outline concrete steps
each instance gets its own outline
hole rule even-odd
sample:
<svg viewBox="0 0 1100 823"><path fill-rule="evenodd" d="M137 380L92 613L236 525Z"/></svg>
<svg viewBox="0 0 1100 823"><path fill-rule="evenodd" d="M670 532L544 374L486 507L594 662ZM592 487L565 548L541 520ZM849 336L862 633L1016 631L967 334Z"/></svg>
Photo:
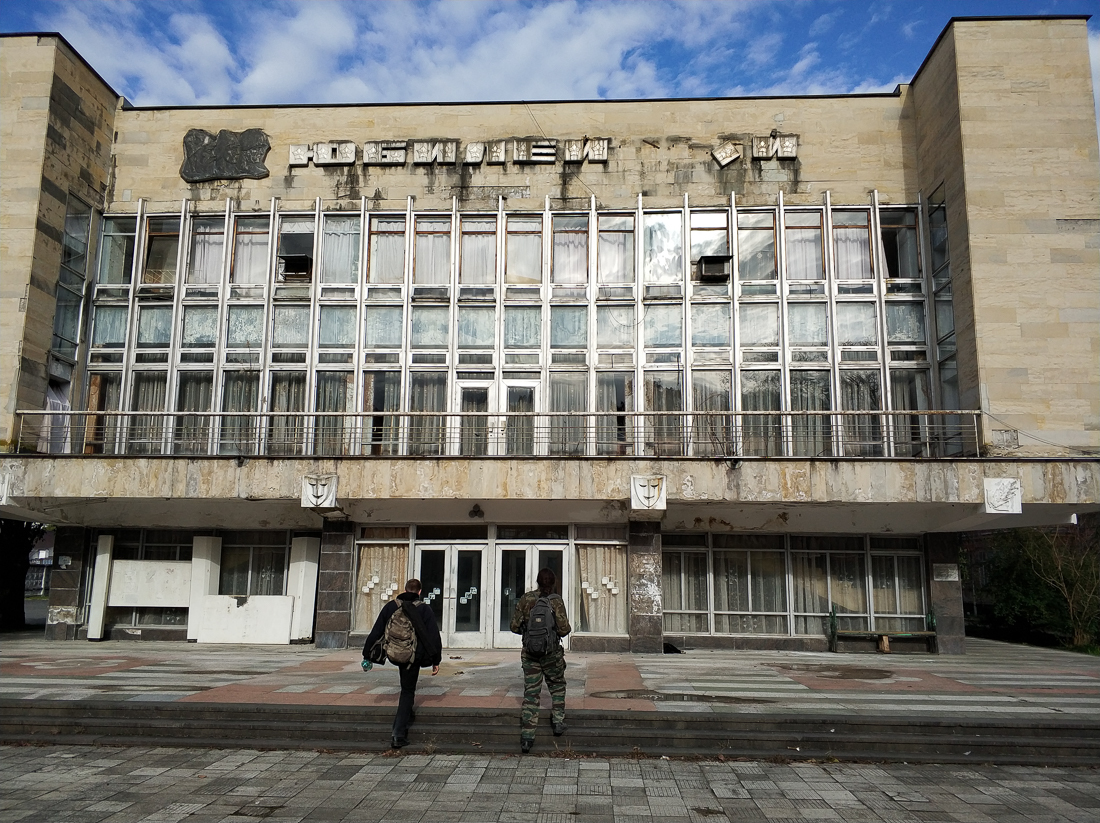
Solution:
<svg viewBox="0 0 1100 823"><path fill-rule="evenodd" d="M570 711L568 732L558 739L551 736L548 717L543 716L534 752L602 756L689 756L763 759L888 761L1054 765L1100 765L1100 721L1069 720L963 719L725 713ZM393 709L231 704L0 700L0 743L43 743L381 751L388 748ZM430 708L419 710L405 753L519 753L518 713L493 710Z"/></svg>

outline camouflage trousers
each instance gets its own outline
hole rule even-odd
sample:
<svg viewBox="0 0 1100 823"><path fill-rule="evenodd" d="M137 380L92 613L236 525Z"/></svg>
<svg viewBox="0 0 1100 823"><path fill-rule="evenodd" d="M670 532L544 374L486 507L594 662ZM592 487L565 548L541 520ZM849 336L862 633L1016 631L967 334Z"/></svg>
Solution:
<svg viewBox="0 0 1100 823"><path fill-rule="evenodd" d="M521 713L521 738L534 739L538 721L538 713L543 681L545 680L552 699L552 723L564 723L565 715L566 683L565 678L566 662L562 648L542 658L532 658L522 653L521 660L524 678L524 694Z"/></svg>

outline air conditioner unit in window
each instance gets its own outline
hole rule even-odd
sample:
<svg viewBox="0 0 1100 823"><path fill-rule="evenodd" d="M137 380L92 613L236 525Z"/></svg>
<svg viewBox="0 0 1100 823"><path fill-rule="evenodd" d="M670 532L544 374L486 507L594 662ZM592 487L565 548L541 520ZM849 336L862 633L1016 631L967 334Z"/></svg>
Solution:
<svg viewBox="0 0 1100 823"><path fill-rule="evenodd" d="M724 282L729 280L731 256L704 256L698 259L696 273L697 279L702 282Z"/></svg>

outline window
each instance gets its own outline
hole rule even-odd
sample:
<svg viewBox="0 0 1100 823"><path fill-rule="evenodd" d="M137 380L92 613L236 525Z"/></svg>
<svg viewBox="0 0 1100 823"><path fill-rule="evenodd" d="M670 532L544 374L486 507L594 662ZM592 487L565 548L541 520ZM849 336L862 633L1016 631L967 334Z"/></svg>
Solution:
<svg viewBox="0 0 1100 823"><path fill-rule="evenodd" d="M209 449L209 440L211 417L207 415L211 410L213 383L213 374L209 372L182 372L179 378L176 407L177 414L175 422L175 454L207 454Z"/></svg>
<svg viewBox="0 0 1100 823"><path fill-rule="evenodd" d="M80 337L81 318L87 261L86 257L91 221L91 211L89 207L71 196L68 201L61 246L61 262L57 287L51 351L69 359L75 359Z"/></svg>
<svg viewBox="0 0 1100 823"><path fill-rule="evenodd" d="M170 344L172 324L172 308L167 306L141 306L139 310L139 318L137 338L137 347L142 348L166 348Z"/></svg>
<svg viewBox="0 0 1100 823"><path fill-rule="evenodd" d="M919 282L911 286L895 283L888 283L887 290L891 292L907 292L920 290L919 252L916 225L916 212L912 209L903 210L881 210L880 215L881 236L886 273L888 280L914 280Z"/></svg>
<svg viewBox="0 0 1100 823"><path fill-rule="evenodd" d="M694 415L692 432L693 452L695 456L721 456L734 454L736 450L733 440L732 422L730 416L732 397L732 385L730 371L695 371L692 376L692 395Z"/></svg>
<svg viewBox="0 0 1100 823"><path fill-rule="evenodd" d="M128 452L136 454L161 454L163 445L162 440L164 428L164 417L160 415L166 410L166 396L167 376L165 372L136 372L133 376L133 383L131 399L131 410L137 412L153 412L148 415L136 415L131 418L128 442Z"/></svg>
<svg viewBox="0 0 1100 823"><path fill-rule="evenodd" d="M872 603L875 630L898 631L925 631L926 609L924 599L922 558L920 554L920 540L913 538L885 538L872 536L871 545ZM882 551L894 551L894 554L878 554Z"/></svg>
<svg viewBox="0 0 1100 823"><path fill-rule="evenodd" d="M576 587L574 591L577 608L574 631L598 634L626 635L628 631L628 590L626 586L627 570L627 548L624 544L607 540L600 541L598 534L578 534L576 548ZM590 531L598 531L598 526Z"/></svg>
<svg viewBox="0 0 1100 823"><path fill-rule="evenodd" d="M801 303L788 303L788 342L791 347L825 347L828 343L827 305L823 302Z"/></svg>
<svg viewBox="0 0 1100 823"><path fill-rule="evenodd" d="M212 348L216 344L218 312L217 306L184 306L183 329L181 340L181 347L186 349L205 348Z"/></svg>
<svg viewBox="0 0 1100 823"><path fill-rule="evenodd" d="M175 284L179 241L179 217L150 217L147 222L145 266L142 282L146 284Z"/></svg>
<svg viewBox="0 0 1100 823"><path fill-rule="evenodd" d="M315 410L320 413L317 417L314 439L314 454L328 456L350 454L350 445L351 421L344 418L344 413L348 412L353 395L353 385L354 377L351 372L329 372L323 371L316 374L316 387Z"/></svg>
<svg viewBox="0 0 1100 823"><path fill-rule="evenodd" d="M633 349L635 342L635 307L631 305L602 305L597 307L596 330L596 343L598 349Z"/></svg>
<svg viewBox="0 0 1100 823"><path fill-rule="evenodd" d="M223 217L199 217L192 221L190 254L186 282L196 284L216 284L221 282L224 242L225 222Z"/></svg>
<svg viewBox="0 0 1100 823"><path fill-rule="evenodd" d="M219 595L246 596L284 595L288 550L288 536L286 532L238 531L225 533L222 540L219 586Z"/></svg>
<svg viewBox="0 0 1100 823"><path fill-rule="evenodd" d="M662 591L664 631L668 633L710 633L709 613L707 553L703 551L664 551L662 558Z"/></svg>
<svg viewBox="0 0 1100 823"><path fill-rule="evenodd" d="M326 215L324 219L322 245L323 264L321 282L327 284L350 284L356 282L358 276L360 251L360 217L356 215Z"/></svg>
<svg viewBox="0 0 1100 823"><path fill-rule="evenodd" d="M427 285L447 285L450 281L450 265L451 221L450 217L422 217L416 218L416 235L415 260L413 283Z"/></svg>
<svg viewBox="0 0 1100 823"><path fill-rule="evenodd" d="M552 265L552 282L558 284L585 284L588 279L588 216L555 215L552 222L553 232Z"/></svg>
<svg viewBox="0 0 1100 823"><path fill-rule="evenodd" d="M496 280L496 218L483 216L470 217L464 216L461 220L461 254L459 276L459 282L463 284L494 284Z"/></svg>
<svg viewBox="0 0 1100 823"><path fill-rule="evenodd" d="M887 340L889 345L912 345L925 343L925 317L924 304L920 302L887 302L886 307Z"/></svg>
<svg viewBox="0 0 1100 823"><path fill-rule="evenodd" d="M757 281L776 280L777 274L774 214L770 212L761 213L743 212L738 214L738 251L739 279L743 281Z"/></svg>
<svg viewBox="0 0 1100 823"><path fill-rule="evenodd" d="M404 217L379 217L371 217L370 253L369 257L368 282L398 284L404 282L405 238L406 221Z"/></svg>
<svg viewBox="0 0 1100 823"><path fill-rule="evenodd" d="M409 410L413 414L409 423L409 455L443 455L445 428L444 419L441 415L423 413L440 413L446 410L447 373L425 372L415 372L410 375L410 387Z"/></svg>
<svg viewBox="0 0 1100 823"><path fill-rule="evenodd" d="M271 382L268 408L271 413L267 436L267 453L273 455L293 455L303 453L303 441L306 431L305 418L299 413L305 411L307 378L305 372L276 372L271 375Z"/></svg>
<svg viewBox="0 0 1100 823"><path fill-rule="evenodd" d="M135 248L136 218L107 218L104 222L99 264L98 284L129 284L131 280Z"/></svg>
<svg viewBox="0 0 1100 823"><path fill-rule="evenodd" d="M781 535L713 535L714 617L714 633L719 634L788 634L785 540Z"/></svg>
<svg viewBox="0 0 1100 823"><path fill-rule="evenodd" d="M764 412L778 412L781 408L782 391L780 372L772 370L742 370L741 375L742 444L743 453L747 455L769 456L782 454L780 419L778 414L760 414Z"/></svg>
<svg viewBox="0 0 1100 823"><path fill-rule="evenodd" d="M650 304L645 307L645 315L643 323L645 348L677 348L683 345L683 310L681 304Z"/></svg>
<svg viewBox="0 0 1100 823"><path fill-rule="evenodd" d="M229 307L228 316L226 346L230 348L259 349L262 343L264 316L264 306L243 306L235 305Z"/></svg>
<svg viewBox="0 0 1100 823"><path fill-rule="evenodd" d="M236 221L236 229L234 251L231 274L231 282L242 284L261 284L265 282L267 270L267 255L269 231L269 217L238 217Z"/></svg>
<svg viewBox="0 0 1100 823"><path fill-rule="evenodd" d="M869 212L862 211L834 211L832 215L836 272L837 280L866 280L872 277Z"/></svg>
<svg viewBox="0 0 1100 823"><path fill-rule="evenodd" d="M663 372L651 371L644 374L645 410L655 414L646 415L646 454L658 456L680 456L684 450L681 435L681 417L677 414L668 414L683 411L683 379L680 372Z"/></svg>
<svg viewBox="0 0 1100 823"><path fill-rule="evenodd" d="M506 260L505 282L509 284L527 285L537 285L542 283L542 216L508 216L507 221Z"/></svg>
<svg viewBox="0 0 1100 823"><path fill-rule="evenodd" d="M729 221L728 212L692 212L690 216L690 258L692 266L692 274L697 283L694 289L694 294L723 295L728 294L726 283L729 279L730 269Z"/></svg>
<svg viewBox="0 0 1100 823"><path fill-rule="evenodd" d="M645 282L655 284L673 284L682 282L683 272L683 226L681 212L673 213L649 213L644 215L643 224L644 237L643 248L643 268Z"/></svg>
<svg viewBox="0 0 1100 823"><path fill-rule="evenodd" d="M225 373L221 411L226 412L254 412L258 410L259 394L259 373L235 371ZM254 455L257 450L257 418L242 415L221 418L220 454Z"/></svg>
<svg viewBox="0 0 1100 823"><path fill-rule="evenodd" d="M310 325L310 310L308 306L290 305L275 305L273 312L273 322L272 345L277 348L305 348L309 345Z"/></svg>
<svg viewBox="0 0 1100 823"><path fill-rule="evenodd" d="M596 376L596 411L609 414L601 414L597 419L597 453L601 455L625 455L633 453L633 418L631 414L634 410L634 376L632 372L599 372Z"/></svg>
<svg viewBox="0 0 1100 823"><path fill-rule="evenodd" d="M403 306L368 306L365 310L364 335L364 344L367 349L396 349L401 347L403 339Z"/></svg>
<svg viewBox="0 0 1100 823"><path fill-rule="evenodd" d="M597 258L598 282L602 284L626 284L634 282L634 215L599 215L598 220L598 235Z"/></svg>
<svg viewBox="0 0 1100 823"><path fill-rule="evenodd" d="M489 307L474 307L460 306L458 312L457 346L461 349L491 349L495 347L496 318L496 309Z"/></svg>
<svg viewBox="0 0 1100 823"><path fill-rule="evenodd" d="M374 414L370 417L369 428L364 429L364 453L377 455L393 455L399 452L400 419L395 413L400 411L400 372L369 371L364 373L364 410Z"/></svg>
<svg viewBox="0 0 1100 823"><path fill-rule="evenodd" d="M777 347L779 342L778 303L742 303L739 307L739 320L740 344L742 348L767 347Z"/></svg>
<svg viewBox="0 0 1100 823"><path fill-rule="evenodd" d="M818 537L792 536L790 540L794 623L794 634L826 634L829 613L835 608L838 616L838 628L842 630L866 630L868 626L866 583L866 557L863 537Z"/></svg>
<svg viewBox="0 0 1100 823"><path fill-rule="evenodd" d="M819 281L825 279L822 247L821 212L813 212L786 212L784 216L785 226L786 276L790 281ZM792 287L792 292L806 292L804 287Z"/></svg>
<svg viewBox="0 0 1100 823"><path fill-rule="evenodd" d="M450 309L443 307L430 306L432 307L414 306L412 310L411 323L411 345L413 349L446 349L449 344Z"/></svg>
<svg viewBox="0 0 1100 823"><path fill-rule="evenodd" d="M704 303L691 305L692 337L692 345L696 347L729 347L730 341L731 307L729 303Z"/></svg>
<svg viewBox="0 0 1100 823"><path fill-rule="evenodd" d="M790 375L791 409L797 412L824 412L831 410L830 372L814 370L793 370ZM792 446L794 455L816 457L830 456L832 452L830 419L828 415L815 414L804 416L793 416L792 421Z"/></svg>
<svg viewBox="0 0 1100 823"><path fill-rule="evenodd" d="M283 217L281 221L277 255L278 259L276 272L277 280L285 282L300 282L309 281L313 275L315 219L311 217Z"/></svg>
<svg viewBox="0 0 1100 823"><path fill-rule="evenodd" d="M878 410L882 408L880 373L876 370L854 370L846 369L840 371L840 392L841 408L846 411ZM844 454L848 456L881 456L883 452L881 433L881 419L879 415L843 416Z"/></svg>
<svg viewBox="0 0 1100 823"><path fill-rule="evenodd" d="M586 348L588 338L587 307L561 306L551 306L551 313L550 344L552 349L579 349Z"/></svg>
<svg viewBox="0 0 1100 823"><path fill-rule="evenodd" d="M322 348L342 348L347 349L354 348L356 340L356 308L352 306L336 306L322 305L319 312L319 322L318 345Z"/></svg>
<svg viewBox="0 0 1100 823"><path fill-rule="evenodd" d="M877 315L875 304L867 302L842 302L837 302L837 337L839 346L878 346Z"/></svg>
<svg viewBox="0 0 1100 823"><path fill-rule="evenodd" d="M542 308L537 306L507 306L504 310L504 349L538 349L541 345Z"/></svg>
<svg viewBox="0 0 1100 823"><path fill-rule="evenodd" d="M96 306L93 325L92 344L93 348L120 348L125 345L129 310L126 306Z"/></svg>
<svg viewBox="0 0 1100 823"><path fill-rule="evenodd" d="M550 373L549 384L550 402L548 411L561 413L565 412L576 413L587 411L587 374L583 372ZM581 455L585 453L585 418L575 414L571 416L552 417L550 421L550 455Z"/></svg>

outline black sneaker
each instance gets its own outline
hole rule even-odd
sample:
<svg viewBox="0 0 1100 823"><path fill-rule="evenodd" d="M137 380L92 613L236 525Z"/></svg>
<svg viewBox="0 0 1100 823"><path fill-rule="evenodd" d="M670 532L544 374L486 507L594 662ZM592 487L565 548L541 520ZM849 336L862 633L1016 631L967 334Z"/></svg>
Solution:
<svg viewBox="0 0 1100 823"><path fill-rule="evenodd" d="M562 736L567 729L567 724L563 721L559 723L552 723L552 727L554 736Z"/></svg>
<svg viewBox="0 0 1100 823"><path fill-rule="evenodd" d="M391 740L391 748L395 750L399 749L409 744L408 738L401 738L393 737Z"/></svg>
<svg viewBox="0 0 1100 823"><path fill-rule="evenodd" d="M525 754L528 753L532 750L534 741L533 739L521 738L521 752Z"/></svg>

